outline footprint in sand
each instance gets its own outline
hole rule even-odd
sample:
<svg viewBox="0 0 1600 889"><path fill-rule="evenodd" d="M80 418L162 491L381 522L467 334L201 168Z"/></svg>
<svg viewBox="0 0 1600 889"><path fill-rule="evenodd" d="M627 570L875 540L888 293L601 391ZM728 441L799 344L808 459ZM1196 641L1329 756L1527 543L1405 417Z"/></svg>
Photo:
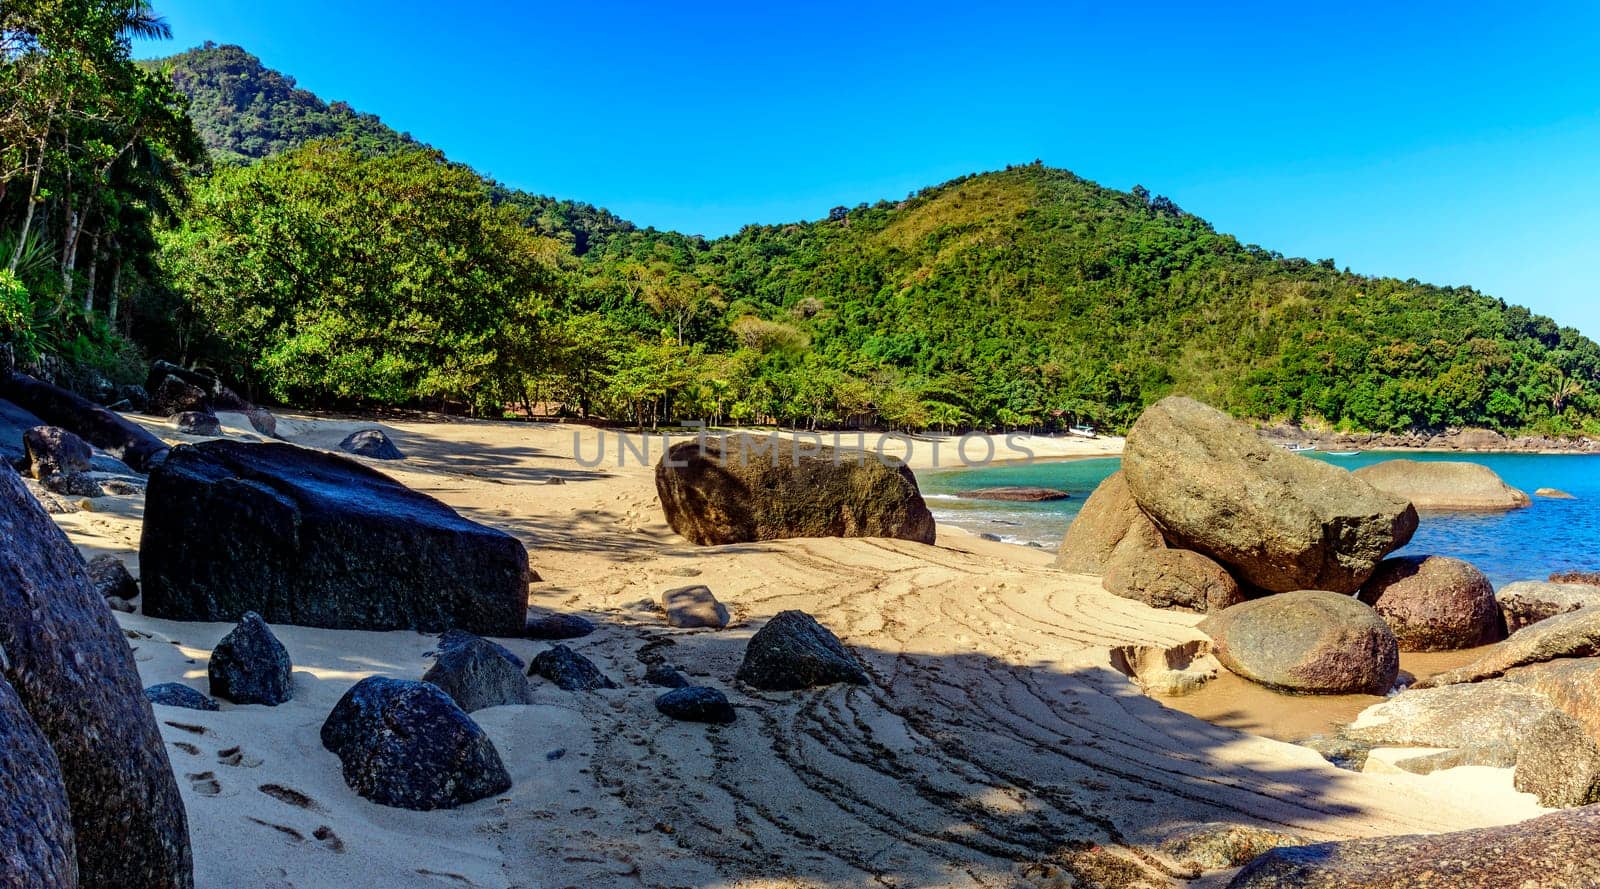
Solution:
<svg viewBox="0 0 1600 889"><path fill-rule="evenodd" d="M172 746L180 751L192 756L198 756L201 752L200 748L193 744L179 741L180 742L173 742Z"/></svg>
<svg viewBox="0 0 1600 889"><path fill-rule="evenodd" d="M278 824L251 817L246 817L248 821L270 828L278 832L293 842L297 843L301 843L305 842L305 836L301 832L290 826Z"/></svg>
<svg viewBox="0 0 1600 889"><path fill-rule="evenodd" d="M190 783L191 789L202 796L213 797L218 796L221 792L221 786L214 773L208 771L199 773L189 773L185 776Z"/></svg>
<svg viewBox="0 0 1600 889"><path fill-rule="evenodd" d="M263 793L286 804L311 811L322 813L327 811L322 805L307 795L291 788L272 783L259 785L258 790Z"/></svg>
<svg viewBox="0 0 1600 889"><path fill-rule="evenodd" d="M164 724L170 727L193 734L203 736L209 734L209 730L202 726L175 722L167 721Z"/></svg>
<svg viewBox="0 0 1600 889"><path fill-rule="evenodd" d="M263 761L259 758L247 754L238 746L228 748L217 752L217 763L233 767L254 768L261 766Z"/></svg>
<svg viewBox="0 0 1600 889"><path fill-rule="evenodd" d="M341 838L328 826L322 824L313 833L313 837L326 848L335 853L345 853L345 845Z"/></svg>

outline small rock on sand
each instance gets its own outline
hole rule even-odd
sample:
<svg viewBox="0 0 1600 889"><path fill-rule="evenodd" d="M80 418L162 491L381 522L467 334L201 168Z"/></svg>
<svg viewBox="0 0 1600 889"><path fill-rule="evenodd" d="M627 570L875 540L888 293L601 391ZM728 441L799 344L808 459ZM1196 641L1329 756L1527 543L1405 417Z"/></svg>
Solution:
<svg viewBox="0 0 1600 889"><path fill-rule="evenodd" d="M560 613L531 614L526 618L524 636L529 639L553 641L580 638L590 635L595 631L596 625L590 620L579 615Z"/></svg>
<svg viewBox="0 0 1600 889"><path fill-rule="evenodd" d="M374 428L353 432L340 442L340 449L358 456L379 460L401 460L406 457L393 443L382 430Z"/></svg>
<svg viewBox="0 0 1600 889"><path fill-rule="evenodd" d="M565 691L589 691L618 688L616 684L602 673L592 661L568 647L557 644L539 654L532 660L528 675L539 675Z"/></svg>
<svg viewBox="0 0 1600 889"><path fill-rule="evenodd" d="M490 707L534 704L532 691L522 671L522 662L499 645L469 634L461 633L441 642L434 662L421 679L439 687L464 711L469 713Z"/></svg>
<svg viewBox="0 0 1600 889"><path fill-rule="evenodd" d="M138 584L126 567L123 561L113 554L101 554L88 561L87 569L92 583L97 593L106 598L116 597L125 600L132 600L140 595Z"/></svg>
<svg viewBox="0 0 1600 889"><path fill-rule="evenodd" d="M716 598L710 589L702 584L671 589L662 593L661 605L666 614L667 623L672 627L683 628L707 628L720 629L726 627L729 620L728 610Z"/></svg>
<svg viewBox="0 0 1600 889"><path fill-rule="evenodd" d="M847 650L836 636L803 611L789 610L777 614L749 640L743 662L737 672L738 679L758 689L778 691L789 691L842 682L863 685L868 684L869 679L855 656Z"/></svg>
<svg viewBox="0 0 1600 889"><path fill-rule="evenodd" d="M151 686L145 689L145 696L153 704L203 711L217 711L221 708L214 700L194 688L178 682L170 682Z"/></svg>
<svg viewBox="0 0 1600 889"><path fill-rule="evenodd" d="M722 724L729 724L735 721L736 713L724 694L717 689L701 686L689 686L665 692L656 698L655 707L661 713L676 720Z"/></svg>
<svg viewBox="0 0 1600 889"><path fill-rule="evenodd" d="M292 665L286 648L273 634L259 614L248 611L233 630L220 641L212 652L208 670L211 694L237 704L259 704L274 706L287 702L292 696Z"/></svg>

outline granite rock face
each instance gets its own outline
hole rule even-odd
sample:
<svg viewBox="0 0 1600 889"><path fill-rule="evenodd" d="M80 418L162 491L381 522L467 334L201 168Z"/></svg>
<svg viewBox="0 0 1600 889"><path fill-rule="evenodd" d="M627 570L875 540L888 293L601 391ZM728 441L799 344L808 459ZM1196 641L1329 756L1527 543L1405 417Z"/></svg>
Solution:
<svg viewBox="0 0 1600 889"><path fill-rule="evenodd" d="M0 885L12 889L76 889L79 885L75 846L66 790L55 754L9 684L0 677Z"/></svg>
<svg viewBox="0 0 1600 889"><path fill-rule="evenodd" d="M610 679L589 659L566 646L557 644L535 656L529 668L529 675L539 675L564 691L592 691L617 688L616 684Z"/></svg>
<svg viewBox="0 0 1600 889"><path fill-rule="evenodd" d="M1119 470L1104 480L1087 499L1069 528L1057 556L1056 567L1069 572L1103 576L1114 557L1125 554L1135 556L1164 549L1166 545L1160 531L1134 500L1123 472Z"/></svg>
<svg viewBox="0 0 1600 889"><path fill-rule="evenodd" d="M0 471L0 581L0 648L5 654L3 674L51 746L61 768L70 804L81 885L93 887L141 887L145 889L191 889L193 874L186 816L170 763L125 636L93 585L76 549L22 485L16 473L7 464Z"/></svg>
<svg viewBox="0 0 1600 889"><path fill-rule="evenodd" d="M912 471L897 460L825 447L805 448L794 442L777 443L749 435L734 435L721 439L682 442L670 448L656 468L655 484L667 521L675 531L697 545L719 545L766 540L813 537L884 537L933 544L936 532L934 520L923 499Z"/></svg>
<svg viewBox="0 0 1600 889"><path fill-rule="evenodd" d="M1482 655L1473 662L1417 682L1414 687L1422 688L1477 681L1502 676L1512 669L1564 658L1586 658L1600 654L1600 608L1582 608L1575 611L1549 618L1518 631L1505 640L1487 648Z"/></svg>
<svg viewBox="0 0 1600 889"><path fill-rule="evenodd" d="M1128 433L1122 467L1134 500L1159 528L1170 545L1203 553L1226 565L1243 582L1264 591L1279 593L1310 589L1352 593L1368 579L1384 556L1407 543L1417 527L1417 514L1408 502L1381 492L1341 468L1290 453L1261 439L1254 430L1220 411L1188 398L1169 397L1147 408Z"/></svg>
<svg viewBox="0 0 1600 889"><path fill-rule="evenodd" d="M1600 845L1600 806L1547 815L1512 825L1436 835L1376 838L1275 849L1252 861L1229 884L1228 889L1420 889L1424 887L1459 889L1595 889L1600 886L1600 857L1593 854Z"/></svg>
<svg viewBox="0 0 1600 889"><path fill-rule="evenodd" d="M150 476L140 553L145 614L179 620L227 621L254 610L271 623L342 629L442 631L453 627L488 636L516 637L524 631L528 583L528 556L520 541L500 531L467 520L443 504L353 460L285 444L217 440L181 446Z"/></svg>
<svg viewBox="0 0 1600 889"><path fill-rule="evenodd" d="M71 392L19 373L0 377L0 397L40 418L46 423L66 429L123 461L136 471L147 472L165 456L170 446L136 424Z"/></svg>
<svg viewBox="0 0 1600 889"><path fill-rule="evenodd" d="M1237 581L1220 565L1201 554L1186 550L1164 549L1115 556L1107 566L1103 582L1104 588L1115 595L1144 602L1152 607L1180 609L1203 613L1222 610L1245 600Z"/></svg>
<svg viewBox="0 0 1600 889"><path fill-rule="evenodd" d="M1507 633L1513 633L1537 622L1586 607L1600 606L1600 586L1579 582L1518 581L1507 585L1496 592L1496 599Z"/></svg>

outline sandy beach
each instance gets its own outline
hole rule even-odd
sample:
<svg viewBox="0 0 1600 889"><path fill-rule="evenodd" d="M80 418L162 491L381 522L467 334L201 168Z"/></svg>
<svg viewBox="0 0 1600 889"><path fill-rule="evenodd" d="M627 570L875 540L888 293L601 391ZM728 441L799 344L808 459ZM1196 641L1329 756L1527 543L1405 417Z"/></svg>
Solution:
<svg viewBox="0 0 1600 889"><path fill-rule="evenodd" d="M601 629L569 644L594 660L622 688L591 694L565 692L535 679L535 706L490 708L473 715L494 740L516 783L506 794L445 813L381 808L349 791L317 732L338 697L363 676L421 677L434 644L433 636L273 627L295 661L295 699L277 708L223 704L219 713L155 707L189 814L200 889L431 886L489 889L621 886L775 889L779 887L1219 887L1229 871L1202 872L1162 851L1160 842L1184 826L1208 822L1254 825L1315 839L1436 832L1520 821L1541 812L1532 796L1513 792L1510 769L1461 768L1428 775L1341 772L1308 749L1223 728L1163 707L1112 666L1114 648L1172 648L1200 638L1197 615L1155 610L1105 593L1095 579L1054 571L1049 554L942 528L936 546L885 540L812 539L701 548L686 543L663 522L649 466L631 458L592 465L595 429L528 423L332 420L281 414L279 434L298 445L331 449L351 430L381 425L408 458L375 466L476 520L509 531L526 544L542 580L531 587L531 607L586 614ZM871 686L757 694L732 681L748 637L783 609L803 609L831 629L867 664ZM147 685L178 680L204 691L208 652L229 627L120 615ZM740 717L726 728L673 722L658 716L643 671L656 656L729 695ZM137 496L96 499L95 510L56 517L87 556L114 552L136 569L142 503ZM669 629L655 603L662 590L691 583L708 584L734 616L724 631ZM1022 439L1041 458L1116 454L1121 439ZM256 438L237 415L223 415L229 437ZM526 659L547 643L499 640ZM172 442L189 440L153 420L147 426ZM932 468L932 440L912 466Z"/></svg>

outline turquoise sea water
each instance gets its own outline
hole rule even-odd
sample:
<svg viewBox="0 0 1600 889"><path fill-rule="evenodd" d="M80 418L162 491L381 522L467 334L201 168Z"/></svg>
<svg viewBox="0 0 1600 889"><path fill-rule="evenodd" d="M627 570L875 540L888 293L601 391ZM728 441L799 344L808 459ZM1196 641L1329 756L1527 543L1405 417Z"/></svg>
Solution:
<svg viewBox="0 0 1600 889"><path fill-rule="evenodd" d="M1423 514L1419 530L1403 553L1448 555L1464 559L1481 568L1497 586L1517 580L1543 578L1555 570L1600 570L1600 455L1442 454L1407 452L1369 452L1345 459L1315 452L1311 457L1350 469L1390 459L1472 461L1491 467L1509 484L1530 493L1541 487L1559 488L1579 498L1571 501L1534 498L1532 507L1503 513L1463 513ZM938 521L1021 544L1034 543L1054 550L1088 494L1121 464L1117 458L1092 459L1015 464L918 474L921 486ZM999 503L955 498L955 491L1009 485L1054 487L1070 492L1071 500L1035 504Z"/></svg>

